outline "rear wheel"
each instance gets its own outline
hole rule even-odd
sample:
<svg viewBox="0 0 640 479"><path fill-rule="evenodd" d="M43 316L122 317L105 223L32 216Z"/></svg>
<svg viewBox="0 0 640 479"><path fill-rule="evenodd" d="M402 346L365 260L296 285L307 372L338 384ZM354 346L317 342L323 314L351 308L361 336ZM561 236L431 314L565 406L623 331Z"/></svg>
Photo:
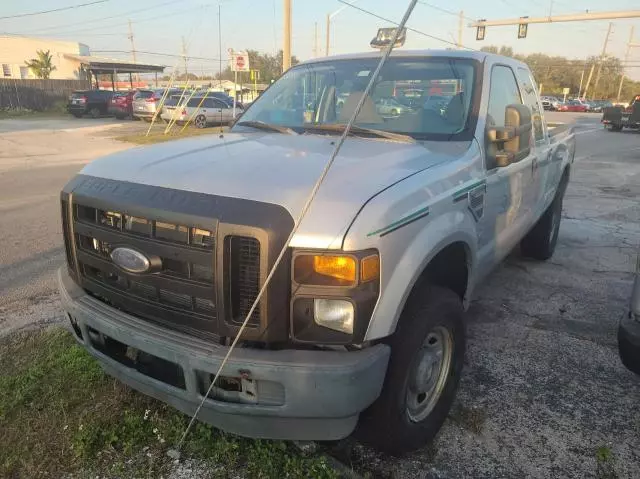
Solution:
<svg viewBox="0 0 640 479"><path fill-rule="evenodd" d="M98 107L94 107L90 109L89 113L92 118L96 119L100 117L101 115L101 111Z"/></svg>
<svg viewBox="0 0 640 479"><path fill-rule="evenodd" d="M73 113L73 116L76 118L82 118L83 114L81 113Z"/></svg>
<svg viewBox="0 0 640 479"><path fill-rule="evenodd" d="M557 242L561 217L564 192L567 183L564 180L559 187L554 200L536 224L521 242L521 251L524 256L540 260L547 260L553 255Z"/></svg>
<svg viewBox="0 0 640 479"><path fill-rule="evenodd" d="M205 128L207 124L206 119L207 118L203 115L199 115L195 118L194 123L195 127L200 129Z"/></svg>
<svg viewBox="0 0 640 479"><path fill-rule="evenodd" d="M395 109L392 109L390 113L391 113L391 116L398 116L398 110L394 108Z"/></svg>
<svg viewBox="0 0 640 479"><path fill-rule="evenodd" d="M434 438L446 418L454 399L463 364L465 341L462 303L458 295L449 289L425 284L417 294L412 294L403 311L396 331L390 339L391 356L382 393L370 408L362 413L356 434L362 440L383 451L393 454L399 454L420 448Z"/></svg>

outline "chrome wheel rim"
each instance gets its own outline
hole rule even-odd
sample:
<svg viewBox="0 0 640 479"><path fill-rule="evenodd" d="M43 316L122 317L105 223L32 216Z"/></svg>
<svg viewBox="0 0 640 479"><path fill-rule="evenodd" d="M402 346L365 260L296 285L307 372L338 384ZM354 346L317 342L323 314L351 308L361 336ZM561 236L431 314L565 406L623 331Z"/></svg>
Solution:
<svg viewBox="0 0 640 479"><path fill-rule="evenodd" d="M407 415L412 422L419 422L425 419L433 410L444 390L451 369L453 354L453 339L451 333L444 327L438 326L428 334L420 349L417 353L409 380L407 391Z"/></svg>
<svg viewBox="0 0 640 479"><path fill-rule="evenodd" d="M196 120L196 126L199 128L204 128L205 122L204 118L202 117L197 117Z"/></svg>

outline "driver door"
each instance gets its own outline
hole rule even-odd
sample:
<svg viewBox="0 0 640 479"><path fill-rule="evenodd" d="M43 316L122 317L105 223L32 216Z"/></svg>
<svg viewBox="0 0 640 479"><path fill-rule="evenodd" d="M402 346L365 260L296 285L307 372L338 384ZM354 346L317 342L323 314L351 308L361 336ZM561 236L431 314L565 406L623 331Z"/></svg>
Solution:
<svg viewBox="0 0 640 479"><path fill-rule="evenodd" d="M479 275L483 276L489 273L494 266L507 256L529 229L533 216L531 199L533 195L532 176L532 166L535 156L534 149L525 157L506 166L498 166L491 159L494 153L495 145L485 139L486 195L486 209L478 224L479 240ZM509 65L494 65L490 73L490 89L487 116L487 127L506 127L506 110L508 105L523 104L515 73Z"/></svg>

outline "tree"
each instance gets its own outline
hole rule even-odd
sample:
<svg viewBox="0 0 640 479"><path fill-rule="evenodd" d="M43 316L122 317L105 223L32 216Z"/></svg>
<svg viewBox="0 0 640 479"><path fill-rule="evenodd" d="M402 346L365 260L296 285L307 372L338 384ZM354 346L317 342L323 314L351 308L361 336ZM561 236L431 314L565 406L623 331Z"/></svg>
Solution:
<svg viewBox="0 0 640 479"><path fill-rule="evenodd" d="M50 75L56 68L52 62L52 56L49 50L46 51L38 50L36 52L38 58L29 60L25 62L26 66L34 73L37 78L45 79L49 79Z"/></svg>

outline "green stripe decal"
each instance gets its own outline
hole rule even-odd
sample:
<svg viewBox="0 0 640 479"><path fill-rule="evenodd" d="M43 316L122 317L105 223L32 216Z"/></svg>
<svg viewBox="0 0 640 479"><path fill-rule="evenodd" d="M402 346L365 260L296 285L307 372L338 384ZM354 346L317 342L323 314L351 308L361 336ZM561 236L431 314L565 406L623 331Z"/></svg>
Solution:
<svg viewBox="0 0 640 479"><path fill-rule="evenodd" d="M481 180L472 184L457 191L453 194L453 200L455 201L466 195L468 192L478 187L486 184L486 180Z"/></svg>
<svg viewBox="0 0 640 479"><path fill-rule="evenodd" d="M373 236L378 234L383 233L389 230L396 229L412 221L421 215L426 216L429 212L429 207L425 207L388 225L384 227L377 230L371 232L367 234L367 237Z"/></svg>

